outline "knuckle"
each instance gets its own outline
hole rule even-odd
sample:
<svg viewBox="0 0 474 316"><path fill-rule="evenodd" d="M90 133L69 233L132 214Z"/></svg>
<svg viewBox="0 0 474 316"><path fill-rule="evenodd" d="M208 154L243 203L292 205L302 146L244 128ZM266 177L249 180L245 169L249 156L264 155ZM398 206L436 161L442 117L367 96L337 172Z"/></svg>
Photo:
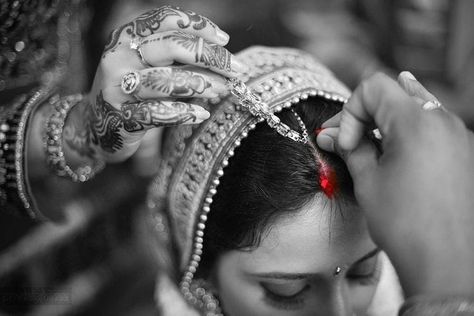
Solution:
<svg viewBox="0 0 474 316"><path fill-rule="evenodd" d="M368 82L371 82L369 83L374 84L385 83L389 77L385 74L381 72L376 72L376 73L369 77Z"/></svg>

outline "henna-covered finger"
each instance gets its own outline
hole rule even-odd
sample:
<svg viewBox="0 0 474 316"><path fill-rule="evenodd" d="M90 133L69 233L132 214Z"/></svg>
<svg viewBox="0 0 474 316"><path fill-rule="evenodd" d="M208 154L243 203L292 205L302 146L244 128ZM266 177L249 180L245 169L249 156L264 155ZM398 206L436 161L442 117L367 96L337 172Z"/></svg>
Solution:
<svg viewBox="0 0 474 316"><path fill-rule="evenodd" d="M223 77L211 76L201 73L174 67L157 67L153 68L148 68L140 71L140 86L138 90L135 94L139 99L145 99L169 97L176 98L198 97L203 98L214 98L227 91Z"/></svg>
<svg viewBox="0 0 474 316"><path fill-rule="evenodd" d="M198 66L192 65L176 65L173 67L177 68L202 74L207 76L211 78L216 81L220 82L225 85L227 81L226 77L222 75L212 71Z"/></svg>
<svg viewBox="0 0 474 316"><path fill-rule="evenodd" d="M122 105L121 109L125 115L125 116L130 115L137 127L142 126L146 129L157 127L180 125L198 124L209 118L210 114L209 112L200 106L188 103L176 101L145 100L147 101L134 102L127 102Z"/></svg>
<svg viewBox="0 0 474 316"><path fill-rule="evenodd" d="M163 6L144 13L132 21L121 26L111 32L107 43L104 50L104 57L109 53L114 51L123 44L127 45L132 38L137 37L144 37L161 32L173 30L180 30L187 33L199 36L211 42L222 45L226 45L229 39L228 34L223 31L215 24L207 18L188 10L172 6Z"/></svg>
<svg viewBox="0 0 474 316"><path fill-rule="evenodd" d="M91 105L91 138L95 145L99 147L104 152L112 154L122 150L128 144L134 143L141 138L146 130L157 127L185 124L198 124L209 118L210 114L203 108L197 105L182 102L172 101L149 100L141 101L126 101L118 105L113 105L105 100L101 90L97 96L95 104Z"/></svg>
<svg viewBox="0 0 474 316"><path fill-rule="evenodd" d="M148 63L154 66L167 66L176 61L185 64L193 65L209 69L217 73L227 77L234 77L249 69L226 49L219 45L210 42L198 36L192 35L179 31L171 31L152 35L143 40L141 47L141 51Z"/></svg>

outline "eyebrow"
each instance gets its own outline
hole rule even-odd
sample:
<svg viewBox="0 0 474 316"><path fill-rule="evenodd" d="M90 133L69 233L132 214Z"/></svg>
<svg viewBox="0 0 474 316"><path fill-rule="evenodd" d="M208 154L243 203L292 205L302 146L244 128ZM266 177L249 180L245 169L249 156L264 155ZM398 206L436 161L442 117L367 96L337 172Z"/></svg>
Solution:
<svg viewBox="0 0 474 316"><path fill-rule="evenodd" d="M357 264L367 260L373 257L378 254L381 250L380 248L376 248L374 249L356 261L354 264Z"/></svg>
<svg viewBox="0 0 474 316"><path fill-rule="evenodd" d="M297 280L308 279L314 277L318 275L317 273L297 273L277 272L271 272L267 273L262 273L250 274L251 276L266 279L271 279L292 280ZM376 248L371 251L357 260L356 260L354 264L357 264L367 260L373 257L380 252L380 248Z"/></svg>

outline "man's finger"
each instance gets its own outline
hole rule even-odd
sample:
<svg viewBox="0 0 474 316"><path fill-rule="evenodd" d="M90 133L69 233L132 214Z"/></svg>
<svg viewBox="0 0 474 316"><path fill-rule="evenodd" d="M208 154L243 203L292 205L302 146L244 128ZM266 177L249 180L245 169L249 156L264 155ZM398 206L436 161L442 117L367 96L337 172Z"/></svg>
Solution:
<svg viewBox="0 0 474 316"><path fill-rule="evenodd" d="M393 129L401 128L399 129L415 128L418 116L422 110L420 107L413 106L414 102L410 96L393 80L387 76L382 74L376 74L363 82L358 86L349 100L344 106L341 116L340 131L338 140L339 144L343 150L350 151L356 148L368 128L374 123L379 129L382 135L393 135L397 138L401 133L393 133ZM404 136L408 133L402 133Z"/></svg>
<svg viewBox="0 0 474 316"><path fill-rule="evenodd" d="M338 127L340 124L341 116L342 112L340 112L338 113L326 121L321 125L321 128Z"/></svg>
<svg viewBox="0 0 474 316"><path fill-rule="evenodd" d="M321 130L318 134L316 139L317 143L318 146L325 151L326 151L334 153L341 155L340 154L337 150L336 145L339 132L339 128L337 127L329 127Z"/></svg>
<svg viewBox="0 0 474 316"><path fill-rule="evenodd" d="M377 165L378 157L377 149L373 143L366 137L363 137L358 146L353 150L345 154L344 159L351 175L354 181L359 181L358 184L361 185L360 181L362 181L365 179L371 179L371 177L367 176L367 172L374 171Z"/></svg>
<svg viewBox="0 0 474 316"><path fill-rule="evenodd" d="M434 101L438 102L437 98L426 89L411 73L407 71L402 71L399 75L397 80L400 85L405 91L408 95L412 96L418 105L421 106L425 103L429 101Z"/></svg>
<svg viewBox="0 0 474 316"><path fill-rule="evenodd" d="M317 136L317 145L323 150L337 154L345 161L353 178L358 178L363 173L374 168L377 162L377 150L373 143L366 137L363 137L358 146L353 151L345 151L339 146L337 141L340 130L338 127L332 127L328 128L324 128Z"/></svg>

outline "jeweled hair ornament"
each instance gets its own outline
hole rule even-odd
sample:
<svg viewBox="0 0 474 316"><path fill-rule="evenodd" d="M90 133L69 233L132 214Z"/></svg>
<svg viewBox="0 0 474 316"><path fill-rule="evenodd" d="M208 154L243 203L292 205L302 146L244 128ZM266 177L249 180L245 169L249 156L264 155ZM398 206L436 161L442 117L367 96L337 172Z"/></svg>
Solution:
<svg viewBox="0 0 474 316"><path fill-rule="evenodd" d="M152 185L148 204L157 227L166 226L179 262L173 262L172 268L178 267L181 277L180 290L183 297L204 315L221 315L218 305L206 301L208 291L201 286L195 287L196 282L195 275L198 270L203 252L207 218L225 168L230 162L234 152L257 125L264 122L274 128L280 134L303 143L309 141L306 129L301 119L296 115L301 131L295 131L280 122L275 114L286 108L290 109L303 100L310 98L320 98L334 102L345 103L351 92L324 66L308 54L296 49L280 48L272 48L259 46L249 48L235 55L239 60L249 66L249 71L238 78L229 82L232 93L212 104L202 103L202 99L195 99L189 102L203 105L211 114L209 119L196 126L186 125L168 128L162 149L162 156L158 173ZM158 239L162 242L168 234L160 235L160 231L156 229ZM164 255L157 252L157 257Z"/></svg>
<svg viewBox="0 0 474 316"><path fill-rule="evenodd" d="M238 103L249 111L252 115L257 117L261 121L265 120L269 126L277 131L281 135L289 138L297 142L308 143L308 132L300 116L293 110L292 111L296 118L301 129L301 133L291 129L289 126L282 122L280 120L276 115L269 111L269 107L266 103L262 101L260 97L251 91L244 82L236 78L226 80L232 94L238 99Z"/></svg>

